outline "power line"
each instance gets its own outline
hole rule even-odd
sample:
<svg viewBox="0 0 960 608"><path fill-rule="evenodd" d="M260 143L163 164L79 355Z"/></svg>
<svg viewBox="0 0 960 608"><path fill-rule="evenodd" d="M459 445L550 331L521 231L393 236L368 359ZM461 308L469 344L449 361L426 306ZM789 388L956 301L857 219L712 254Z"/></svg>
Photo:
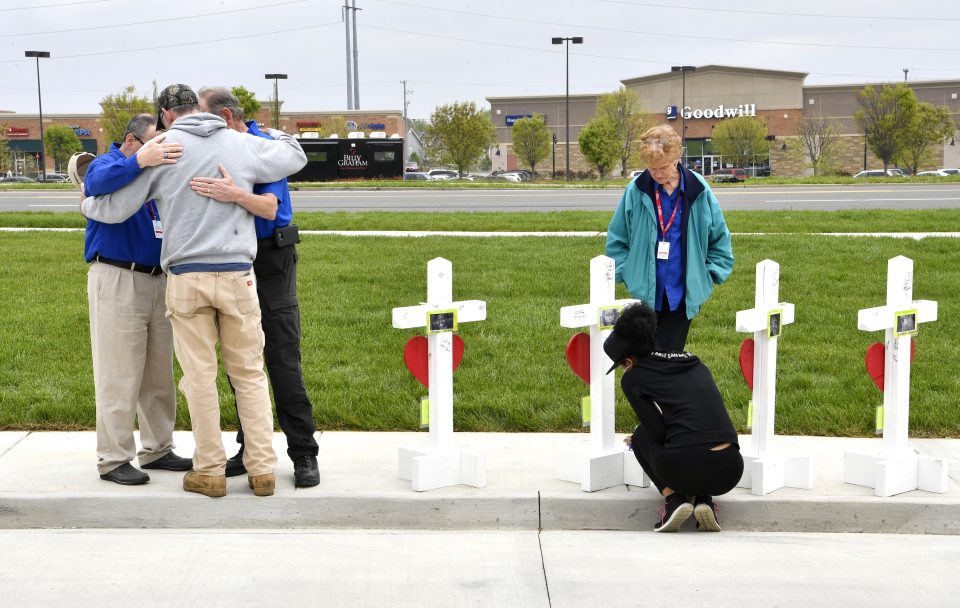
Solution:
<svg viewBox="0 0 960 608"><path fill-rule="evenodd" d="M393 0L371 0L379 2L440 12L508 21L569 28L575 28L634 35L653 36L672 39L679 38L717 42L730 42L767 45L868 50L885 50L939 52L959 52L960 48L932 48L860 45L848 45L807 42L791 42L775 40L757 40L693 35L664 30L660 31L647 31L595 26L579 23L575 24L552 22L540 19L526 19L514 16L509 17L442 8L431 7Z"/></svg>
<svg viewBox="0 0 960 608"><path fill-rule="evenodd" d="M872 13L868 15L839 15L819 13L800 13L751 10L740 10L729 8L715 8L691 6L667 5L655 3L639 2L627 0L595 0L606 3L655 8L661 8L669 10L698 11L713 12L727 14L742 14L772 16L780 18L785 17L823 18L873 21L883 20L894 21L925 21L929 22L960 21L958 18L940 17L914 17L901 15L893 16L885 16Z"/></svg>
<svg viewBox="0 0 960 608"><path fill-rule="evenodd" d="M89 26L68 29L26 33L0 34L0 38L7 38L67 33L118 28L188 20L209 17L219 17L225 15L295 4L301 4L310 0L291 0L287 1L240 9L228 10L181 17L166 18L109 25Z"/></svg>
<svg viewBox="0 0 960 608"><path fill-rule="evenodd" d="M266 32L258 32L249 34L190 42L177 41L176 47L196 46L227 41L246 39L277 34L282 34L337 25L341 22L333 22L331 23L317 24ZM66 59L90 57L147 51L166 49L170 49L172 45L168 42L158 46L127 49L114 49L106 51L65 55L57 55L54 59ZM0 64L28 61L24 59L12 59L10 60L0 60Z"/></svg>
<svg viewBox="0 0 960 608"><path fill-rule="evenodd" d="M20 11L70 6L103 3L112 1L114 0L84 0L82 1L70 2L37 6L16 7L6 8L0 8L0 12Z"/></svg>

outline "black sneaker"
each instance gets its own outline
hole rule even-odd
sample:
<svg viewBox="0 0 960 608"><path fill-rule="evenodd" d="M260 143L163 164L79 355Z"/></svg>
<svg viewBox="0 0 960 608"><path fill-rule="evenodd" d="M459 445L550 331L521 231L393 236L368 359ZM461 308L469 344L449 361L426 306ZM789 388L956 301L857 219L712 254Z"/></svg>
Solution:
<svg viewBox="0 0 960 608"><path fill-rule="evenodd" d="M125 463L105 474L100 475L100 479L123 485L140 485L149 482L149 476L129 463Z"/></svg>
<svg viewBox="0 0 960 608"><path fill-rule="evenodd" d="M664 505L660 511L660 520L654 527L654 532L676 532L694 511L694 507L687 497L678 493L674 493L665 499Z"/></svg>
<svg viewBox="0 0 960 608"><path fill-rule="evenodd" d="M248 473L243 463L243 451L242 449L236 454L227 460L225 471L225 477L233 477L242 475Z"/></svg>
<svg viewBox="0 0 960 608"><path fill-rule="evenodd" d="M320 478L317 459L316 456L306 454L293 459L295 474L295 487L312 487L319 484Z"/></svg>
<svg viewBox="0 0 960 608"><path fill-rule="evenodd" d="M721 527L718 521L718 515L719 509L710 496L703 495L695 497L694 516L697 521L697 527L698 531L713 532L717 532L721 531Z"/></svg>
<svg viewBox="0 0 960 608"><path fill-rule="evenodd" d="M190 471L192 468L192 459L179 456L172 452L169 452L160 458L146 464L141 465L141 469L152 469L172 471Z"/></svg>

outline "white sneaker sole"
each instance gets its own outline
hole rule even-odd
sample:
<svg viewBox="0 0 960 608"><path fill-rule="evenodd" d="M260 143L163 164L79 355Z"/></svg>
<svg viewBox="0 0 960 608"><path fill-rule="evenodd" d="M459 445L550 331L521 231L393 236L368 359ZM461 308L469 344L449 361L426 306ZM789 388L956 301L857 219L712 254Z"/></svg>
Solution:
<svg viewBox="0 0 960 608"><path fill-rule="evenodd" d="M718 532L722 530L716 518L714 511L709 505L701 503L694 508L693 514L699 524L698 531L709 532Z"/></svg>
<svg viewBox="0 0 960 608"><path fill-rule="evenodd" d="M676 532L694 512L694 507L689 503L684 503L675 510L667 520L659 528L655 528L655 532Z"/></svg>

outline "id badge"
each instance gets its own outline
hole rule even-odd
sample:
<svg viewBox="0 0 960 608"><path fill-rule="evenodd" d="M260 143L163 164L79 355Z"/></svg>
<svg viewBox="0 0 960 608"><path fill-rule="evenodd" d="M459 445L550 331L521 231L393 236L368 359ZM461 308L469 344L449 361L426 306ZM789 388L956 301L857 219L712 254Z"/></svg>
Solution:
<svg viewBox="0 0 960 608"><path fill-rule="evenodd" d="M153 219L152 222L155 236L158 240L163 238L163 231L160 219Z"/></svg>
<svg viewBox="0 0 960 608"><path fill-rule="evenodd" d="M657 260L667 260L669 257L670 242L666 241L659 241L657 249Z"/></svg>

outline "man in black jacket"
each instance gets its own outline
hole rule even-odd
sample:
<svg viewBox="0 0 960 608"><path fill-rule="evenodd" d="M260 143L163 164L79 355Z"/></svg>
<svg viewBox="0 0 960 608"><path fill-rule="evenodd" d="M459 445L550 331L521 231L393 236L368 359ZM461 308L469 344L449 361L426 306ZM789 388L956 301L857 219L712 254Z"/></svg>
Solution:
<svg viewBox="0 0 960 608"><path fill-rule="evenodd" d="M689 353L669 353L654 351L657 327L656 313L645 302L625 307L603 349L614 363L608 373L620 365L626 370L620 384L640 422L629 441L640 465L665 499L660 520L653 529L659 532L675 532L693 514L701 531L720 531L712 496L724 494L735 487L743 473L743 461L739 451L737 435L709 369L696 356Z"/></svg>

